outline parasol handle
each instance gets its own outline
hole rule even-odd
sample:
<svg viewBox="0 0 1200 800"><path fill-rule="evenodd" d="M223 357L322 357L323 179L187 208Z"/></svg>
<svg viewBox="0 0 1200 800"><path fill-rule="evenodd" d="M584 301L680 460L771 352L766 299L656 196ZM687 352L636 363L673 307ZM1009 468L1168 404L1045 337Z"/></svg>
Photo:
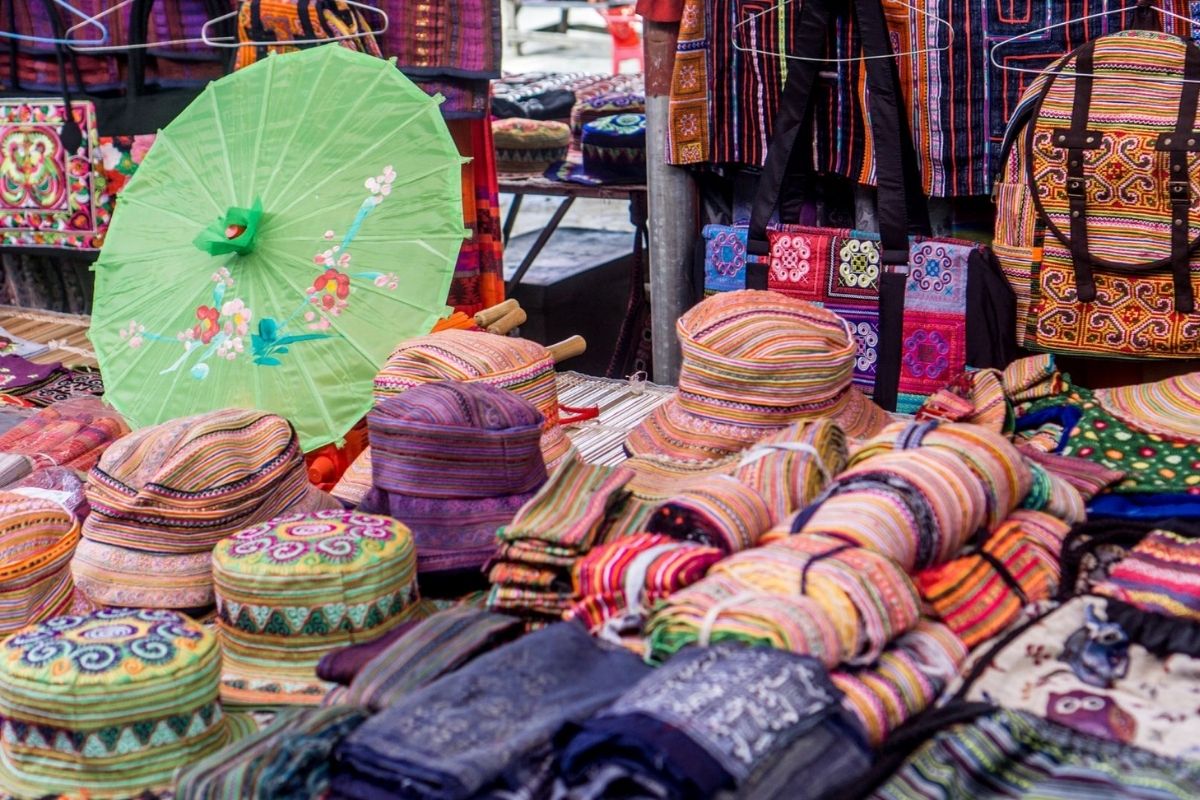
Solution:
<svg viewBox="0 0 1200 800"><path fill-rule="evenodd" d="M556 364L585 353L587 347L586 342L582 336L574 335L558 343L548 346L547 349Z"/></svg>
<svg viewBox="0 0 1200 800"><path fill-rule="evenodd" d="M516 309L506 314L498 320L487 327L486 331L493 334L506 335L515 328L523 324L527 321L527 315L525 311L518 306Z"/></svg>
<svg viewBox="0 0 1200 800"><path fill-rule="evenodd" d="M508 299L494 306L480 311L474 315L475 324L482 328L486 328L499 320L506 315L519 308L518 302L514 299Z"/></svg>

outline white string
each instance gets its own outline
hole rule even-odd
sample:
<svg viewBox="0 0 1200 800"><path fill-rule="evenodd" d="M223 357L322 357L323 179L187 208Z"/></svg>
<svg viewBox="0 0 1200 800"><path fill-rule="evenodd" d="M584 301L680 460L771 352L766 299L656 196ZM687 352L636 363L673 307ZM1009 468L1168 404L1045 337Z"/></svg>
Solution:
<svg viewBox="0 0 1200 800"><path fill-rule="evenodd" d="M810 455L823 478L827 483L832 477L831 473L824 461L820 452L813 446L807 443L791 442L781 442L777 443L759 443L746 452L739 463L739 468L745 467L780 450L801 452Z"/></svg>

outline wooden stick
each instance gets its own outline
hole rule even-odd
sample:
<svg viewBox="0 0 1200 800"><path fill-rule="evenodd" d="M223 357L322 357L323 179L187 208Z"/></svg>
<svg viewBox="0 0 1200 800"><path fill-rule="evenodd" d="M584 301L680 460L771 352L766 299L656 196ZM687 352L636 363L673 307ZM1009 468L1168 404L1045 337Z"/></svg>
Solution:
<svg viewBox="0 0 1200 800"><path fill-rule="evenodd" d="M517 300L511 298L501 303L476 313L474 317L475 323L480 327L485 329L492 325L511 312L519 308Z"/></svg>
<svg viewBox="0 0 1200 800"><path fill-rule="evenodd" d="M567 339L547 347L551 355L556 364L564 361L570 358L584 354L586 351L586 341L580 335L573 335Z"/></svg>
<svg viewBox="0 0 1200 800"><path fill-rule="evenodd" d="M527 321L527 315L525 311L519 307L512 311L506 314L486 328L487 332L495 334L506 335L514 329Z"/></svg>

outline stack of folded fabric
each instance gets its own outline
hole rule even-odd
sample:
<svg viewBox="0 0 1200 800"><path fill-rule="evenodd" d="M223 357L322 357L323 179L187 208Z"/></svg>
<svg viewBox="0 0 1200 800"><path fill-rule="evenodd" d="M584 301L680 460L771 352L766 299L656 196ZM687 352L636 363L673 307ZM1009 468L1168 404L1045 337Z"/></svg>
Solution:
<svg viewBox="0 0 1200 800"><path fill-rule="evenodd" d="M169 788L175 771L218 750L251 727L249 719L224 715L218 697L221 658L214 634L179 613L159 610L105 609L86 616L62 616L22 630L0 645L0 786L16 797L69 796L124 798Z"/></svg>
<svg viewBox="0 0 1200 800"><path fill-rule="evenodd" d="M23 400L37 407L45 407L73 398L103 395L104 391L103 383L99 372L66 369L60 363L36 364L16 355L0 355L0 393Z"/></svg>
<svg viewBox="0 0 1200 800"><path fill-rule="evenodd" d="M175 420L136 431L113 445L89 475L88 498L91 509L71 568L77 585L86 596L99 604L157 608L201 608L214 603L211 552L218 541L243 529L286 513L339 508L340 504L308 483L305 465L294 428L282 418L262 412L231 409Z"/></svg>
<svg viewBox="0 0 1200 800"><path fill-rule="evenodd" d="M844 706L857 716L873 747L883 743L895 728L927 709L957 675L968 654L968 649L949 628L936 622L921 620L916 627L894 642L875 664L852 671L833 673L832 681L845 695Z"/></svg>
<svg viewBox="0 0 1200 800"><path fill-rule="evenodd" d="M569 617L582 623L595 634L608 629L616 637L626 628L640 632L644 616L655 603L703 578L710 568L727 555L723 550L690 542L682 542L669 536L640 533L595 548L576 563L572 571L575 602L568 613Z"/></svg>
<svg viewBox="0 0 1200 800"><path fill-rule="evenodd" d="M574 799L626 796L627 787L637 786L639 797L674 798L711 798L719 791L741 789L772 762L793 752L806 753L801 762L809 767L787 797L818 797L850 784L870 760L862 733L853 718L841 707L842 696L823 666L812 658L772 649L722 644L707 648L690 648L678 654L602 712L567 729L559 736L555 796ZM730 710L737 708L736 721L731 725Z"/></svg>
<svg viewBox="0 0 1200 800"><path fill-rule="evenodd" d="M482 656L463 667L410 694L364 723L341 744L335 755L331 797L364 800L397 796L397 787L403 787L403 796L444 800L467 800L496 783L513 763L548 743L566 721L585 718L611 703L651 671L640 659L620 648L598 642L574 623L560 623L523 637Z"/></svg>
<svg viewBox="0 0 1200 800"><path fill-rule="evenodd" d="M0 638L28 625L67 613L74 606L75 594L69 565L80 536L80 523L63 507L53 502L0 491Z"/></svg>
<svg viewBox="0 0 1200 800"><path fill-rule="evenodd" d="M413 540L406 527L390 518L345 511L290 514L242 531L218 543L212 555L212 573L216 591L219 635L225 659L222 694L224 701L243 705L318 704L331 686L316 678L315 669L321 657L337 647L371 640L409 618L418 598Z"/></svg>
<svg viewBox="0 0 1200 800"><path fill-rule="evenodd" d="M570 607L573 599L571 570L575 562L600 542L609 513L624 500L623 487L634 474L628 469L586 464L573 457L562 464L542 488L517 514L511 523L499 530L500 553L488 576L492 586L487 602L489 609L519 615L534 625L559 620Z"/></svg>
<svg viewBox="0 0 1200 800"><path fill-rule="evenodd" d="M971 649L1005 631L1019 619L1023 609L1031 603L1051 599L1058 591L1060 574L1059 557L1070 526L1062 520L1042 512L1019 510L989 534L979 546L978 551L918 573L915 579L925 604Z"/></svg>
<svg viewBox="0 0 1200 800"><path fill-rule="evenodd" d="M87 397L64 401L42 410L0 435L0 483L6 485L23 477L37 467L58 466L84 471L91 469L99 460L106 448L130 430L119 414L105 406L99 399Z"/></svg>
<svg viewBox="0 0 1200 800"><path fill-rule="evenodd" d="M890 417L851 385L856 349L845 322L836 314L803 301L772 292L747 290L715 294L681 316L676 325L683 356L676 395L653 411L638 427L631 431L624 446L632 456L657 454L680 460L705 461L738 452L797 421L832 418L850 438L871 437L886 425Z"/></svg>
<svg viewBox="0 0 1200 800"><path fill-rule="evenodd" d="M547 475L539 444L544 418L530 402L512 392L482 383L441 382L419 386L382 402L368 416L374 486L359 506L359 511L386 514L403 522L411 531L416 544L418 573L424 596L455 597L488 587L483 567L497 554L496 530L512 521L517 512L546 481Z"/></svg>

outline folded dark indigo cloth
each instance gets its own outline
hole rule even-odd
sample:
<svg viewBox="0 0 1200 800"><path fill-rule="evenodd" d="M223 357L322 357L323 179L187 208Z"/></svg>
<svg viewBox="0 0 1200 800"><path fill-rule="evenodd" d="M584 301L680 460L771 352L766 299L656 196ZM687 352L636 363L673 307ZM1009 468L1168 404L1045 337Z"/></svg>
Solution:
<svg viewBox="0 0 1200 800"><path fill-rule="evenodd" d="M361 800L380 798L412 798L416 800L465 800L498 778L511 765L543 745L569 720L582 720L610 704L651 670L627 650L592 639L580 625L560 622L483 655L463 667L402 698L347 737L336 751L331 789L334 797Z"/></svg>

